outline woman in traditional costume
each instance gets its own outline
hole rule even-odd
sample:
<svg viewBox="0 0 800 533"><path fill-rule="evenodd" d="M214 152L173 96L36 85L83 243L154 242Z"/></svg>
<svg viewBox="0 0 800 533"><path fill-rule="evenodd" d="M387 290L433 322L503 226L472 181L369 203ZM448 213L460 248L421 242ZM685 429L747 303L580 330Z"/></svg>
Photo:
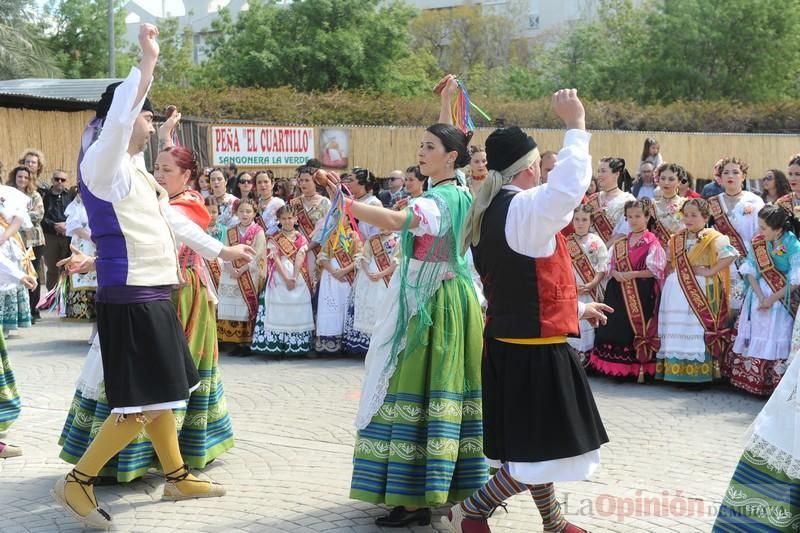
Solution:
<svg viewBox="0 0 800 533"><path fill-rule="evenodd" d="M426 526L431 518L430 508L467 497L486 481L487 469L482 450L482 421L480 365L482 349L482 318L466 258L460 251L462 229L471 201L470 194L458 186L454 170L466 164L469 136L451 125L435 124L425 131L418 152L420 171L431 178L432 186L408 208L397 211L344 200L358 220L401 233L402 256L377 319L366 361L366 371L356 422L358 430L350 497L363 501L394 506L392 512L376 521L379 526L400 527L415 523ZM338 193L336 177L328 186L332 196Z"/></svg>
<svg viewBox="0 0 800 533"><path fill-rule="evenodd" d="M796 496L800 490L800 416L800 358L797 353L800 349L800 321L796 321L792 340L791 353L787 368L776 388L750 427L748 438L729 485L724 494L712 533L735 533L755 531L782 533L795 533L800 523L800 507Z"/></svg>
<svg viewBox="0 0 800 533"><path fill-rule="evenodd" d="M759 232L751 241L746 262L741 265L739 272L745 279L746 293L738 325L738 334L732 350L731 364L728 369L732 385L756 395L766 396L772 393L786 368L786 361L789 355L791 334L798 306L798 296L791 293L800 283L800 243L792 230L792 219L781 206L769 205L761 209L758 216Z"/></svg>
<svg viewBox="0 0 800 533"><path fill-rule="evenodd" d="M652 216L652 203L648 199L626 202L624 209L625 218L631 230L627 237L616 240L611 247L611 262L610 275L605 294L605 303L616 311L608 317L608 322L597 329L594 348L588 365L604 375L621 377L638 376L638 382L643 383L646 376L654 376L656 367L655 355L659 348L657 313L661 282L666 264L666 256L656 236L647 229Z"/></svg>
<svg viewBox="0 0 800 533"><path fill-rule="evenodd" d="M295 213L300 230L308 243L309 248L306 257L309 272L315 287L318 280L317 260L316 255L320 248L320 243L314 238L331 206L330 200L318 193L317 189L311 175L317 170L311 167L302 167L298 170L297 185L301 195L295 197L289 202Z"/></svg>
<svg viewBox="0 0 800 533"><path fill-rule="evenodd" d="M635 197L627 192L623 192L621 186L624 182L629 181L630 177L625 167L625 159L608 157L601 159L598 167L597 180L600 191L588 197L587 202L593 209L593 220L592 231L600 236L608 248L614 239L628 233L625 223L624 206L629 201L634 201Z"/></svg>
<svg viewBox="0 0 800 533"><path fill-rule="evenodd" d="M282 206L277 212L279 231L267 241L267 282L260 301L251 349L253 353L270 354L299 355L307 354L312 348L314 321L312 306L312 284L305 257L308 250L308 242L297 228L297 220L290 206Z"/></svg>
<svg viewBox="0 0 800 533"><path fill-rule="evenodd" d="M173 292L172 299L189 346L190 353L200 375L201 385L191 392L186 408L175 411L181 455L190 467L201 469L234 446L232 427L226 404L221 372L218 365L218 349L215 313L216 297L210 275L202 258L185 245L181 245L178 255L183 284ZM77 464L110 412L103 384L103 371L99 340L96 339L89 352L77 383L77 389L58 443L63 447L59 457L72 464ZM207 226L210 218L199 193L185 189L187 182L195 171L192 153L188 149L168 147L159 154L154 167L154 177L170 196L170 205L180 213L202 229ZM100 475L121 482L129 482L142 476L158 464L152 445L146 435L140 434L110 462L101 471Z"/></svg>
<svg viewBox="0 0 800 533"><path fill-rule="evenodd" d="M218 288L219 299L217 328L219 341L236 345L230 355L239 356L248 355L252 340L260 293L266 276L266 239L262 227L255 223L257 206L254 200L245 198L239 201L237 211L238 224L228 229L224 243L230 246L245 244L256 250L256 260L245 264L224 263L221 269L211 261L210 265L213 279Z"/></svg>
<svg viewBox="0 0 800 533"><path fill-rule="evenodd" d="M775 203L785 209L797 219L800 214L800 155L795 155L789 162L786 178L790 188L790 192L778 198Z"/></svg>
<svg viewBox="0 0 800 533"><path fill-rule="evenodd" d="M275 235L279 230L278 226L277 213L278 209L286 204L283 200L273 195L273 173L269 170L256 173L255 177L256 183L256 193L258 205L258 212L257 221L263 228L267 237Z"/></svg>
<svg viewBox="0 0 800 533"><path fill-rule="evenodd" d="M684 228L681 222L681 207L687 199L679 194L679 181L686 177L686 171L678 164L664 164L659 169L659 186L661 193L654 202L654 221L652 231L658 238L661 245L666 250L671 236Z"/></svg>
<svg viewBox="0 0 800 533"><path fill-rule="evenodd" d="M24 232L33 228L29 213L30 198L15 187L0 186L0 230L0 252L19 269L29 275L36 277L33 252L26 246L23 237ZM0 317L4 336L17 329L31 327L32 319L29 290L24 286L14 282L0 283ZM28 167L20 166L11 171L10 176L16 178L17 174L24 173L30 174Z"/></svg>
<svg viewBox="0 0 800 533"><path fill-rule="evenodd" d="M44 205L42 197L37 190L37 181L38 175L28 167L22 166L14 169L8 178L7 185L16 189L28 197L28 213L32 226L27 229L22 230L21 234L25 247L33 253L32 267L40 278L43 274L42 262L44 253L45 238L41 223L44 217ZM40 297L40 287L38 283L36 288L29 292L29 305L31 309L32 320L34 324L40 317L37 307Z"/></svg>
<svg viewBox="0 0 800 533"><path fill-rule="evenodd" d="M758 212L764 205L763 200L757 195L742 189L747 174L748 164L736 158L725 158L719 162L721 182L725 192L708 199L710 209L715 229L728 237L732 245L740 254L735 264L731 265L731 292L730 297L731 321L735 320L741 308L744 295L744 285L738 269L748 255L747 245L758 231ZM722 373L727 374L727 363L723 363Z"/></svg>
<svg viewBox="0 0 800 533"><path fill-rule="evenodd" d="M661 345L657 354L656 378L674 383L709 383L720 376L720 363L730 349L731 333L728 327L728 293L730 289L730 266L738 256L738 252L731 246L729 238L714 229L705 228L710 215L708 203L702 199L687 199L682 206L682 222L686 228L671 236L667 250L671 272L667 278L662 291L658 317L658 328Z"/></svg>
<svg viewBox="0 0 800 533"><path fill-rule="evenodd" d="M572 263L573 270L578 288L578 300L583 303L600 302L604 301L605 280L609 265L609 252L601 238L590 231L593 209L588 204L582 204L574 212L572 223L575 231L567 238L567 247ZM595 327L587 320L581 319L580 324L580 336L576 338L567 338L567 343L575 349L582 365L586 365L595 341Z"/></svg>

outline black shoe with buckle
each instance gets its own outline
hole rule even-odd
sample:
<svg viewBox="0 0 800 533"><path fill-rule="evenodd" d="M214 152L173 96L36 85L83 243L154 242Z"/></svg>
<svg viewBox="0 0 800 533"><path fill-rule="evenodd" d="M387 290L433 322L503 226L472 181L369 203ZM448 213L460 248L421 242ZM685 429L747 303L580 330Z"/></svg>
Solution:
<svg viewBox="0 0 800 533"><path fill-rule="evenodd" d="M410 511L402 506L397 506L391 510L389 514L383 517L377 518L375 521L376 525L389 528L395 528L406 527L415 523L421 526L429 525L431 521L431 510L428 508L420 508L414 511Z"/></svg>

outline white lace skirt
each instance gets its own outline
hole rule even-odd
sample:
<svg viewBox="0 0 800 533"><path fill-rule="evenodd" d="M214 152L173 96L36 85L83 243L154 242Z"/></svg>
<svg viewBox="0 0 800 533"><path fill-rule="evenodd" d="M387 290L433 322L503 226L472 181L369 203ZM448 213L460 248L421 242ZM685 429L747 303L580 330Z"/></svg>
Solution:
<svg viewBox="0 0 800 533"><path fill-rule="evenodd" d="M688 361L703 362L705 358L704 328L692 310L679 282L677 275L674 271L668 277L664 285L661 295L658 320L658 330L661 341L661 346L657 355L657 359L665 359L669 358ZM705 287L706 278L699 276L695 276L701 287Z"/></svg>
<svg viewBox="0 0 800 533"><path fill-rule="evenodd" d="M370 280L365 270L358 270L358 274L354 284L354 308L353 329L368 335L372 334L379 314L379 310L385 303L384 301L388 292L388 288L383 279L376 281Z"/></svg>
<svg viewBox="0 0 800 533"><path fill-rule="evenodd" d="M796 480L800 480L800 390L798 390L798 374L800 374L800 357L795 353L789 366L775 390L759 414L751 427L752 433L746 448L764 460L773 468Z"/></svg>
<svg viewBox="0 0 800 533"><path fill-rule="evenodd" d="M318 293L317 322L317 335L323 337L335 337L343 334L346 315L348 298L352 287L346 280L340 281L335 278L326 270L322 270L320 278ZM333 268L341 268L336 258L330 258L330 262Z"/></svg>
<svg viewBox="0 0 800 533"><path fill-rule="evenodd" d="M776 302L768 309L764 310L758 309L758 300L752 290L749 290L740 314L737 337L733 347L733 352L746 356L766 360L783 360L788 358L790 349L794 319L785 308L781 302ZM774 293L763 278L758 280L763 296L768 297Z"/></svg>

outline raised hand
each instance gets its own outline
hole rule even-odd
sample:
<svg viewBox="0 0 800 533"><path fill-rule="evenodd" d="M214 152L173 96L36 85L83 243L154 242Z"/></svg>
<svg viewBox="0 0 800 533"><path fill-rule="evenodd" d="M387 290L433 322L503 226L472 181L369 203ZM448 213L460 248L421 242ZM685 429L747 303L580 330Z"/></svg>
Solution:
<svg viewBox="0 0 800 533"><path fill-rule="evenodd" d="M160 48L157 39L159 32L157 27L151 24L143 23L140 28L138 39L144 57L157 58L160 52Z"/></svg>
<svg viewBox="0 0 800 533"><path fill-rule="evenodd" d="M578 129L585 130L585 110L581 101L578 97L576 89L562 89L553 94L552 101L553 109L558 116L563 120L567 129Z"/></svg>

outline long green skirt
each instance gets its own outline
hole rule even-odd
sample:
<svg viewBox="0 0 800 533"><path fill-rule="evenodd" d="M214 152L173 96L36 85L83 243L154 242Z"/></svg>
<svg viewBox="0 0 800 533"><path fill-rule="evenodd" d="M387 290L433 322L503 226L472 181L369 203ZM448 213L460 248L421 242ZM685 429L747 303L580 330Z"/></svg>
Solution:
<svg viewBox="0 0 800 533"><path fill-rule="evenodd" d="M9 362L4 337L0 331L0 431L5 431L18 418L21 408L21 401L16 387L14 375Z"/></svg>
<svg viewBox="0 0 800 533"><path fill-rule="evenodd" d="M800 480L790 478L784 473L770 468L766 461L746 450L741 457L725 495L712 531L716 533L748 533L756 531L766 533L793 533L800 530Z"/></svg>
<svg viewBox="0 0 800 533"><path fill-rule="evenodd" d="M186 276L187 284L173 293L173 300L185 332L191 355L198 368L201 380L200 386L192 392L186 409L174 411L179 432L179 444L184 461L193 468L202 468L234 446L232 427L226 405L218 360L217 329L213 305L209 303L207 289L201 285L194 272L190 271ZM62 448L60 457L69 463L76 464L110 413L105 392L101 391L97 401L81 397L80 390L76 392L59 441ZM143 431L132 442L104 467L100 475L114 477L121 482L128 482L142 476L152 467L158 467L158 461L151 444Z"/></svg>
<svg viewBox="0 0 800 533"><path fill-rule="evenodd" d="M423 327L421 344L410 352L401 352L383 404L368 426L359 432L356 440L350 498L368 502L415 507L435 507L450 501L462 501L486 482L488 471L483 452L481 381L482 333L481 311L471 284L457 278L444 282L427 304L432 320L431 327L422 326L416 316L409 323L407 337L412 338Z"/></svg>

